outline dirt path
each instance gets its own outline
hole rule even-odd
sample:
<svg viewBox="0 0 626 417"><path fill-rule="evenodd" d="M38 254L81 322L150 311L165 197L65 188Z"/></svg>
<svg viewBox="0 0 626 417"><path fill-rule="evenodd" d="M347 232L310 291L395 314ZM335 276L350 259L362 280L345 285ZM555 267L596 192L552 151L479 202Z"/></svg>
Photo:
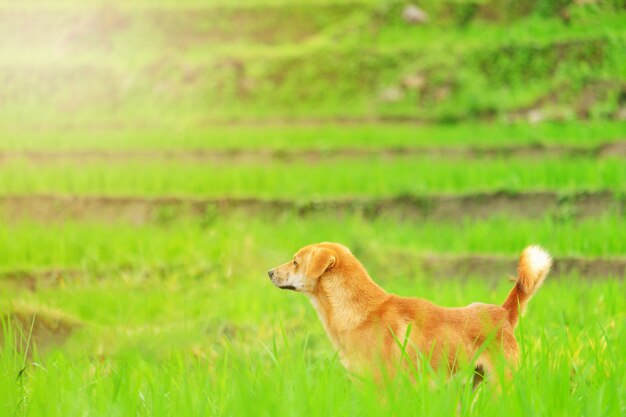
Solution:
<svg viewBox="0 0 626 417"><path fill-rule="evenodd" d="M243 149L207 150L198 149L182 150L100 150L96 149L74 150L40 150L0 151L0 164L18 160L24 160L35 163L84 163L104 161L109 162L121 162L153 160L158 161L170 161L226 163L257 163L281 161L303 161L314 163L322 160L370 157L386 157L393 158L405 156L416 156L452 158L517 157L536 158L566 156L582 156L595 158L612 157L626 158L626 141L618 141L591 147L584 147L534 144L525 145L457 147L447 146L406 147L402 146L382 148L342 148L330 150L315 149L285 150L260 149L256 150Z"/></svg>
<svg viewBox="0 0 626 417"><path fill-rule="evenodd" d="M48 195L10 195L0 197L0 219L10 222L25 219L33 219L41 221L84 220L107 221L123 221L137 224L165 222L184 216L201 217L242 213L248 215L274 215L292 213L303 217L313 214L321 213L338 216L360 213L369 218L388 217L399 219L428 219L450 221L461 220L465 218L483 219L496 215L505 215L514 218L534 218L546 215L587 218L610 213L624 213L626 208L625 199L610 192L585 192L567 195L550 192L529 192L523 193L495 192L461 195L447 195L406 196L374 198L349 198L302 201L282 199L234 198L192 198L162 197L158 198Z"/></svg>

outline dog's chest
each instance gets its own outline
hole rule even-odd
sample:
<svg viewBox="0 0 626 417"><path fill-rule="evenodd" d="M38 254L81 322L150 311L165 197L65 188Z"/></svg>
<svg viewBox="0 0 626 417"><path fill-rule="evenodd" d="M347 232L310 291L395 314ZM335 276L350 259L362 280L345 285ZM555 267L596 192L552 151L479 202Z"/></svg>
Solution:
<svg viewBox="0 0 626 417"><path fill-rule="evenodd" d="M342 362L344 362L345 353L346 353L342 343L341 344L340 336L330 323L328 315L326 310L322 306L318 300L314 297L310 297L311 302L313 306L316 311L319 318L323 325L324 329L330 340L333 346L333 348L339 352L342 358Z"/></svg>

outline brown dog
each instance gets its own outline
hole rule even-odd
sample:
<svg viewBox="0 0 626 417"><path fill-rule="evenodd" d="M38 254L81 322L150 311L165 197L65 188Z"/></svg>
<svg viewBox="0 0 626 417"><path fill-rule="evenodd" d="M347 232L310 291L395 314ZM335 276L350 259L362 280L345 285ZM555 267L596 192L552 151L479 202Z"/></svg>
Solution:
<svg viewBox="0 0 626 417"><path fill-rule="evenodd" d="M529 246L522 253L519 261L517 281L502 306L479 303L474 303L462 308L441 307L422 299L402 297L387 293L372 280L363 266L344 245L326 242L307 246L298 251L292 260L267 272L275 286L305 293L313 304L335 349L339 352L342 362L349 371L357 373L369 372L380 377L380 370L393 377L398 364L418 366L418 358L426 359L433 368L453 373L462 365L471 361L491 378L495 378L494 364L498 357L503 357L513 366L517 364L519 349L513 332L521 311L540 286L551 268L551 257L538 246Z"/></svg>

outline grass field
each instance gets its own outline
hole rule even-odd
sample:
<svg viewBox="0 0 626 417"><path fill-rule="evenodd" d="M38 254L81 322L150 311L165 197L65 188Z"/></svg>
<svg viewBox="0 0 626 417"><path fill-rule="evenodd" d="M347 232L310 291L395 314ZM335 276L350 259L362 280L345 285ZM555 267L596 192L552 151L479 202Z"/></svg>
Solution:
<svg viewBox="0 0 626 417"><path fill-rule="evenodd" d="M142 195L259 196L271 196L304 199L343 195L391 195L436 192L459 192L501 190L555 190L565 192L576 190L601 190L626 191L626 170L623 159L608 159L597 161L579 158L572 159L550 158L541 161L524 159L516 160L509 158L481 160L445 160L413 158L397 158L390 160L373 157L357 161L343 160L328 162L322 161L314 165L299 162L267 165L197 164L168 162L162 163L144 162L139 173L134 163L96 163L77 166L6 164L1 170L0 185L5 192L14 194L55 192L59 193L120 195Z"/></svg>
<svg viewBox="0 0 626 417"><path fill-rule="evenodd" d="M626 157L626 14L623 1L585 2L546 0L420 1L430 17L426 25L408 25L401 16L405 2L393 0L307 0L299 3L283 0L86 2L29 0L0 6L0 416L468 416L626 416ZM517 254L529 243L542 244L556 259L555 269L531 303L516 332L521 351L521 366L500 390L488 383L472 391L473 369L461 369L453 379L426 368L381 385L347 374L305 296L275 289L265 271L289 259L302 246L317 241L339 241L349 246L379 284L392 293L429 299L443 306L463 306L476 301L501 304L511 288Z"/></svg>
<svg viewBox="0 0 626 417"><path fill-rule="evenodd" d="M36 222L22 222L5 226L0 231L0 259L5 269L60 267L93 267L132 265L139 266L178 265L187 261L192 265L218 266L223 271L237 269L241 274L258 273L259 264L276 263L310 241L341 241L352 247L356 252L378 249L383 252L404 249L418 253L477 253L518 255L520 242L541 241L556 255L579 256L618 256L626 253L626 243L622 237L626 230L626 218L609 215L588 220L557 219L549 218L525 220L497 217L477 222L470 219L448 224L432 221L399 221L385 218L370 220L358 215L335 220L322 216L310 217L303 221L296 215L271 216L264 215L252 220L243 216L221 219L209 214L206 218L187 220L156 219L153 223L142 226L119 223L68 222L50 224L44 229ZM48 249L42 252L35 247L39 242ZM242 248L246 249L246 259L239 259ZM393 269L393 260L384 266Z"/></svg>
<svg viewBox="0 0 626 417"><path fill-rule="evenodd" d="M329 350L314 313L304 298L288 298L268 287L252 288L257 279L248 279L246 285L222 284L211 291L179 279L166 282L141 281L129 288L107 288L115 284L103 284L90 288L66 287L67 296L51 304L59 303L92 323L66 347L65 353L48 353L43 361L37 355L26 360L4 348L2 358L2 399L4 410L31 415L80 415L87 409L90 415L281 415L324 414L341 412L359 415L380 415L391 407L399 413L454 414L459 402L464 415L499 415L503 412L548 415L567 413L591 415L620 415L623 410L624 378L622 357L624 334L622 285L612 281L593 284L577 281L548 283L536 299L518 334L522 341L522 365L511 385L498 395L488 387L474 395L462 384L469 379L468 373L451 382L432 385L426 381L412 385L401 379L381 392L375 386L353 384ZM464 304L475 299L501 301L509 285L490 290L476 283L452 285L410 281L393 285L396 291L420 294L447 304ZM222 302L207 302L219 291ZM28 363L25 374L16 375Z"/></svg>
<svg viewBox="0 0 626 417"><path fill-rule="evenodd" d="M555 146L562 145L572 145L589 148L623 139L626 121L582 121L530 125L526 123L512 124L491 124L477 123L441 125L424 125L389 123L383 124L355 122L351 124L315 123L300 125L276 123L242 125L212 126L185 128L184 123L162 127L158 122L144 127L136 126L107 126L89 129L45 129L7 128L0 139L1 151L32 150L112 149L127 150L189 150L234 149L256 150L260 149L283 150L315 149L328 150L346 148L384 149L388 147L410 146L415 148L436 146L481 147L497 147L535 145Z"/></svg>

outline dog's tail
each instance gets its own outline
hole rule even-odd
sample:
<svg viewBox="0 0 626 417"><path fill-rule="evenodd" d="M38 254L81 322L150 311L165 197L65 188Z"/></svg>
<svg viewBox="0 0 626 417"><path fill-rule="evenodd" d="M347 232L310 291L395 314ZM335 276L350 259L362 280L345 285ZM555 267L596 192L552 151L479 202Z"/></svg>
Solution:
<svg viewBox="0 0 626 417"><path fill-rule="evenodd" d="M508 319L512 326L515 327L519 319L520 314L523 313L525 306L542 284L548 273L552 265L552 260L549 254L539 246L533 245L525 248L520 256L518 267L518 277L515 285L504 302L503 307L508 313Z"/></svg>

